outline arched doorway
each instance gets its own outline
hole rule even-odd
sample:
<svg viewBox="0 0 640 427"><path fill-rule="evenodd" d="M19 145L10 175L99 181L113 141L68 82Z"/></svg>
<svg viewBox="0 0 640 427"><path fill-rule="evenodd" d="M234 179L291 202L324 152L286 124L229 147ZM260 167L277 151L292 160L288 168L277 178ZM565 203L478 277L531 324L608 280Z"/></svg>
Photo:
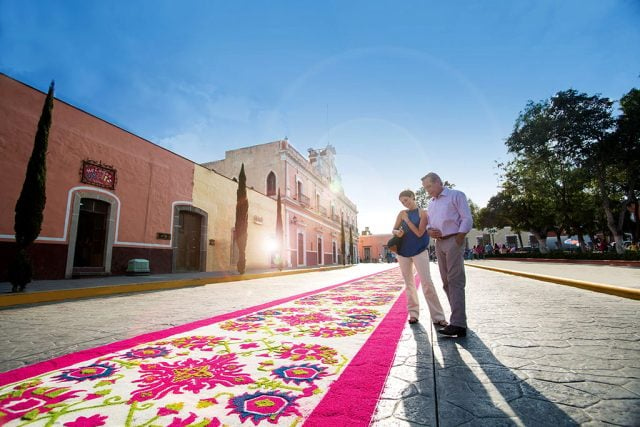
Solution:
<svg viewBox="0 0 640 427"><path fill-rule="evenodd" d="M109 216L110 204L101 200L90 198L81 198L80 203L76 233L75 247L73 261L73 274L105 273L105 257L108 227L107 224Z"/></svg>
<svg viewBox="0 0 640 427"><path fill-rule="evenodd" d="M173 271L177 272L198 271L205 271L207 250L206 240L207 236L207 214L203 210L190 206L175 206L173 250L174 250L173 265Z"/></svg>
<svg viewBox="0 0 640 427"><path fill-rule="evenodd" d="M69 211L69 236L67 258L64 277L68 279L78 275L110 274L111 270L113 245L114 245L117 225L117 218L119 210L119 199L115 195L103 190L84 187L78 187L70 190L71 205ZM76 251L80 252L77 256Z"/></svg>

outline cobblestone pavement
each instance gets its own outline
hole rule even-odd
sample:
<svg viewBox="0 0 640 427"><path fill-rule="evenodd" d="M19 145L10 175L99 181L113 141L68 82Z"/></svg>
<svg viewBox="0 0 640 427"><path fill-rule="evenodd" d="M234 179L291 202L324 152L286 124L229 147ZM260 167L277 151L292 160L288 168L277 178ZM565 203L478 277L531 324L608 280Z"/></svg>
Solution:
<svg viewBox="0 0 640 427"><path fill-rule="evenodd" d="M562 426L567 425L640 425L640 302L633 300L467 267L467 306L469 329L467 337L461 339L438 337L427 320L428 312L420 313L425 323L406 327L376 415L375 426L470 425ZM436 269L431 268L442 302L446 301ZM614 277L617 267L609 267L607 275Z"/></svg>
<svg viewBox="0 0 640 427"><path fill-rule="evenodd" d="M422 323L405 327L392 368L379 404L374 424L378 426L475 425L640 425L640 302L633 300L467 267L467 303L470 331L465 339L437 338L424 311L421 315ZM316 289L389 268L387 264L361 264L349 269L217 284L200 287L99 298L0 310L0 341L0 371L5 371L72 352L101 345ZM435 264L431 264L433 276L444 306L448 309ZM605 267L602 277L615 277L619 267Z"/></svg>

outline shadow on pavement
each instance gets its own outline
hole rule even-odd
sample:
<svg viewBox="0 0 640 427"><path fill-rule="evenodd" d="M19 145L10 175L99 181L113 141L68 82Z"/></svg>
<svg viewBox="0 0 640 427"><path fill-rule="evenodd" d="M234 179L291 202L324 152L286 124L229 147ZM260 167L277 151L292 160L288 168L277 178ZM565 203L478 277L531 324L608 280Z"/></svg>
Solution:
<svg viewBox="0 0 640 427"><path fill-rule="evenodd" d="M472 425L513 425L536 426L544 425L563 426L579 425L573 419L534 388L525 382L499 361L476 334L469 330L466 338L453 338L438 336L435 343L441 354L441 360L434 358L435 384L439 425L446 426L468 423Z"/></svg>

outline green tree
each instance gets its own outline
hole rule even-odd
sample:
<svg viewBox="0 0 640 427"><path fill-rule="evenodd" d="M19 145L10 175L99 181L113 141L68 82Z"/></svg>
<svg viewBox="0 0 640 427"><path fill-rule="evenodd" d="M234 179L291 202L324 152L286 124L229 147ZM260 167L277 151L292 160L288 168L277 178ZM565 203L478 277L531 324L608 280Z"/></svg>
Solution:
<svg viewBox="0 0 640 427"><path fill-rule="evenodd" d="M515 161L505 164L505 181L514 180L509 196L514 198L514 210L525 208L519 215L535 207L539 209L543 208L545 212L539 212L548 224L537 224L538 233L546 229L555 231L559 239L561 231L577 234L583 244L583 234L593 232L595 213L593 209L595 194L592 175L585 170L589 159L594 159L593 154L610 133L612 124L611 103L608 99L568 90L558 93L549 100L536 103L530 101L517 119L512 133L506 142L509 153L514 155ZM518 194L514 189L525 192ZM523 223L532 223L524 219Z"/></svg>
<svg viewBox="0 0 640 427"><path fill-rule="evenodd" d="M595 95L591 96L571 89L557 93L551 100L549 111L550 118L553 125L550 137L552 147L561 166L561 173L559 177L562 183L562 191L558 196L561 213L561 224L567 232L577 234L582 246L585 246L582 239L584 232L591 233L595 214L592 208L594 204L596 192L591 189L596 184L595 188L602 188L607 186L606 171L603 175L600 170L608 167L603 161L612 161L601 158L603 151L609 151L607 145L613 130L612 102L608 99ZM618 232L614 226L610 231L616 236ZM601 199L608 199L608 194L600 194ZM601 204L605 212L610 208L605 204Z"/></svg>
<svg viewBox="0 0 640 427"><path fill-rule="evenodd" d="M478 205L469 198L468 201L469 206L473 221L473 224L477 227L479 217L479 213L480 209Z"/></svg>
<svg viewBox="0 0 640 427"><path fill-rule="evenodd" d="M424 209L428 208L428 203L430 202L431 198L426 192L423 186L414 191L415 195L416 204L420 207ZM449 183L451 182L445 180L442 186L449 188L454 188L456 184Z"/></svg>
<svg viewBox="0 0 640 427"><path fill-rule="evenodd" d="M283 269L284 257L284 236L282 214L282 206L280 193L280 189L278 187L277 200L277 207L276 230L277 252L277 260L276 260L278 268L280 271Z"/></svg>
<svg viewBox="0 0 640 427"><path fill-rule="evenodd" d="M239 253L239 258L237 264L237 269L240 274L244 274L246 267L246 250L247 240L248 218L248 202L246 184L246 177L244 169L244 164L242 164L238 180L235 226L235 240Z"/></svg>
<svg viewBox="0 0 640 427"><path fill-rule="evenodd" d="M425 187L421 187L415 191L415 196L416 204L420 207L424 209L426 209L430 200L429 196L424 188Z"/></svg>
<svg viewBox="0 0 640 427"><path fill-rule="evenodd" d="M474 219L474 223L478 229L490 228L491 227L502 228L506 226L511 226L512 224L507 215L508 207L507 203L508 201L505 193L502 191L496 195L491 197L487 203L487 206L479 209Z"/></svg>
<svg viewBox="0 0 640 427"><path fill-rule="evenodd" d="M640 90L633 88L621 98L620 103L621 114L616 121L616 128L614 139L619 159L619 174L622 185L621 189L625 196L625 201L638 201L640 195ZM636 221L635 239L636 243L640 237L640 221ZM640 204L636 202L636 209L635 214L636 218L640 218ZM622 228L622 216L619 216L619 228Z"/></svg>
<svg viewBox="0 0 640 427"><path fill-rule="evenodd" d="M539 244L540 252L547 253L546 237L550 231L560 232L554 225L556 221L553 203L553 189L548 179L537 170L530 167L524 160L514 160L505 165L505 178L502 185L503 189L499 194L499 198L496 202L500 209L498 218L517 230L527 230L535 236Z"/></svg>
<svg viewBox="0 0 640 427"><path fill-rule="evenodd" d="M17 249L17 254L9 269L9 279L13 286L12 291L23 291L26 285L31 282L33 273L32 262L28 254L28 250L40 233L43 220L43 213L46 202L46 156L48 144L49 133L52 122L54 91L54 82L52 81L49 88L38 124L32 152L28 165L21 193L15 207L15 222L14 226Z"/></svg>
<svg viewBox="0 0 640 427"><path fill-rule="evenodd" d="M508 198L504 191L500 191L497 195L491 197L485 207L479 209L474 217L474 223L478 229L511 227L512 231L518 235L520 247L524 246L521 233L522 229L516 228L517 221L511 220L509 216L511 214L509 202L511 202Z"/></svg>

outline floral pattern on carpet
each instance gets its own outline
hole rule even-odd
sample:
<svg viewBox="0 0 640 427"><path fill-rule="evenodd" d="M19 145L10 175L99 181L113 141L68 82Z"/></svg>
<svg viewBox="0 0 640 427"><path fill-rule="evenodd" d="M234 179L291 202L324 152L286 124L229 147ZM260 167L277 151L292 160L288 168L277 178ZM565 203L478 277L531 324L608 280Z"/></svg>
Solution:
<svg viewBox="0 0 640 427"><path fill-rule="evenodd" d="M167 426L300 425L308 417L385 316L404 288L397 268L251 313L217 322L182 333L151 341L17 382L0 388L0 425L33 426L55 425L72 427L115 426Z"/></svg>

